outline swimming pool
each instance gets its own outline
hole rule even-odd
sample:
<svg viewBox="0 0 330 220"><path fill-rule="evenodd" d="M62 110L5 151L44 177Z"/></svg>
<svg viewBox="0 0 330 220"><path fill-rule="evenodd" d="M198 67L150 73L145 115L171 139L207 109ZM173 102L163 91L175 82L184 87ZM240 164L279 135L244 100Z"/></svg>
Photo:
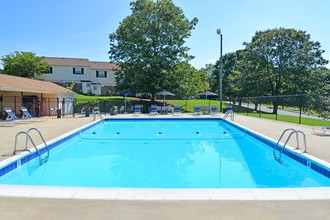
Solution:
<svg viewBox="0 0 330 220"><path fill-rule="evenodd" d="M95 124L51 146L52 150L48 162L39 167L37 159L28 162L24 159L12 164L17 167L1 177L0 184L13 184L51 186L66 186L124 188L246 188L276 188L299 187L319 187L330 186L328 169L293 152L285 151L288 156L283 156L284 165L279 163L274 159L272 148L274 143L237 126L219 119L177 119L128 119L106 120ZM324 169L320 172L312 171L315 169Z"/></svg>

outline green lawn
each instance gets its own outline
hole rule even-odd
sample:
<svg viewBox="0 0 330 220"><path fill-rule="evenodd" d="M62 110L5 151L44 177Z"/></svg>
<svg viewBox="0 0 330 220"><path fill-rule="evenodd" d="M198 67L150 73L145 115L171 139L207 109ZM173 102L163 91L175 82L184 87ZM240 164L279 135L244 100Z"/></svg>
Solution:
<svg viewBox="0 0 330 220"><path fill-rule="evenodd" d="M317 119L307 118L302 117L301 120L301 124L311 126L330 126L330 121L328 120ZM295 116L289 116L281 115L277 115L277 120L280 121L298 124L299 122L299 117ZM263 113L265 114L261 114L261 118L276 120L276 115L274 114L269 114ZM249 113L248 117L249 116L256 117L259 117L259 113ZM244 115L244 113L241 114Z"/></svg>
<svg viewBox="0 0 330 220"><path fill-rule="evenodd" d="M75 99L79 101L80 102L87 101L91 101L106 100L110 99L115 100L122 100L125 98L122 96L90 96L78 94L79 95L75 96ZM127 97L127 100L135 100L138 98L132 97Z"/></svg>

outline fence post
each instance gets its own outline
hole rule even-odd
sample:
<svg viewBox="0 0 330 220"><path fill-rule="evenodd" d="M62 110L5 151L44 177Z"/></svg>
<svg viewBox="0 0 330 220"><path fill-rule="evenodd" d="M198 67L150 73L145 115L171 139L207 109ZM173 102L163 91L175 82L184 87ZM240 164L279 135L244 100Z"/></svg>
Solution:
<svg viewBox="0 0 330 220"><path fill-rule="evenodd" d="M259 109L259 118L261 118L261 110L262 100L260 96Z"/></svg>
<svg viewBox="0 0 330 220"><path fill-rule="evenodd" d="M237 114L241 113L240 112L241 104L241 98L239 98L238 101L238 110Z"/></svg>
<svg viewBox="0 0 330 220"><path fill-rule="evenodd" d="M260 96L259 100L260 98L259 105L259 118L261 118L261 108L262 102L262 98Z"/></svg>
<svg viewBox="0 0 330 220"><path fill-rule="evenodd" d="M301 120L302 110L302 95L300 95L300 99L299 110L299 124L301 124Z"/></svg>
<svg viewBox="0 0 330 220"><path fill-rule="evenodd" d="M75 113L76 105L75 107L76 103L74 97L72 101L73 102L72 105L73 109L72 114L73 117L75 117Z"/></svg>
<svg viewBox="0 0 330 220"><path fill-rule="evenodd" d="M65 115L65 98L63 98L62 101L62 117L66 116Z"/></svg>
<svg viewBox="0 0 330 220"><path fill-rule="evenodd" d="M247 98L247 115L248 117L249 107L249 98Z"/></svg>
<svg viewBox="0 0 330 220"><path fill-rule="evenodd" d="M275 102L277 106L276 117L275 118L277 122L278 119L278 105L279 107L278 103L278 99L276 98L279 96L275 96Z"/></svg>

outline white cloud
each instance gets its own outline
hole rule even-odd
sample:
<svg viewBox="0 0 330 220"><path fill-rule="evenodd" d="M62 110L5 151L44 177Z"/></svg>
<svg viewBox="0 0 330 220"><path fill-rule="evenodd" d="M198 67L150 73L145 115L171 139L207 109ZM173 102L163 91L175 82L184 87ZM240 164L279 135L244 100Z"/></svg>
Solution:
<svg viewBox="0 0 330 220"><path fill-rule="evenodd" d="M208 64L213 64L213 66L216 62L216 60L214 59L209 59L208 62Z"/></svg>

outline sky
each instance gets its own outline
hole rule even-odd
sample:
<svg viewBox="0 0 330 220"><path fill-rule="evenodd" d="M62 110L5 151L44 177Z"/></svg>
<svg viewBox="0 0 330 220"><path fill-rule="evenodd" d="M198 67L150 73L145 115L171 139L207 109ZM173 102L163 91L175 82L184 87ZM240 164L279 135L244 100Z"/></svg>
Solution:
<svg viewBox="0 0 330 220"><path fill-rule="evenodd" d="M131 0L58 0L54 1L36 0L0 0L0 57L18 51L32 52L39 56L75 58L86 58L92 61L108 61L109 41L108 35L116 31L121 21L131 14L130 5ZM176 5L182 9L186 17L191 20L195 17L199 18L199 23L191 33L191 37L185 43L190 49L189 53L196 57L190 62L195 68L200 68L219 59L220 53L220 38L216 30L221 29L223 40L223 54L245 48L242 43L250 41L257 31L278 28L291 28L304 31L311 36L311 41L317 41L321 43L321 49L325 50L324 58L330 61L330 15L329 11L330 5L330 0L172 0ZM0 69L3 67L0 60Z"/></svg>

